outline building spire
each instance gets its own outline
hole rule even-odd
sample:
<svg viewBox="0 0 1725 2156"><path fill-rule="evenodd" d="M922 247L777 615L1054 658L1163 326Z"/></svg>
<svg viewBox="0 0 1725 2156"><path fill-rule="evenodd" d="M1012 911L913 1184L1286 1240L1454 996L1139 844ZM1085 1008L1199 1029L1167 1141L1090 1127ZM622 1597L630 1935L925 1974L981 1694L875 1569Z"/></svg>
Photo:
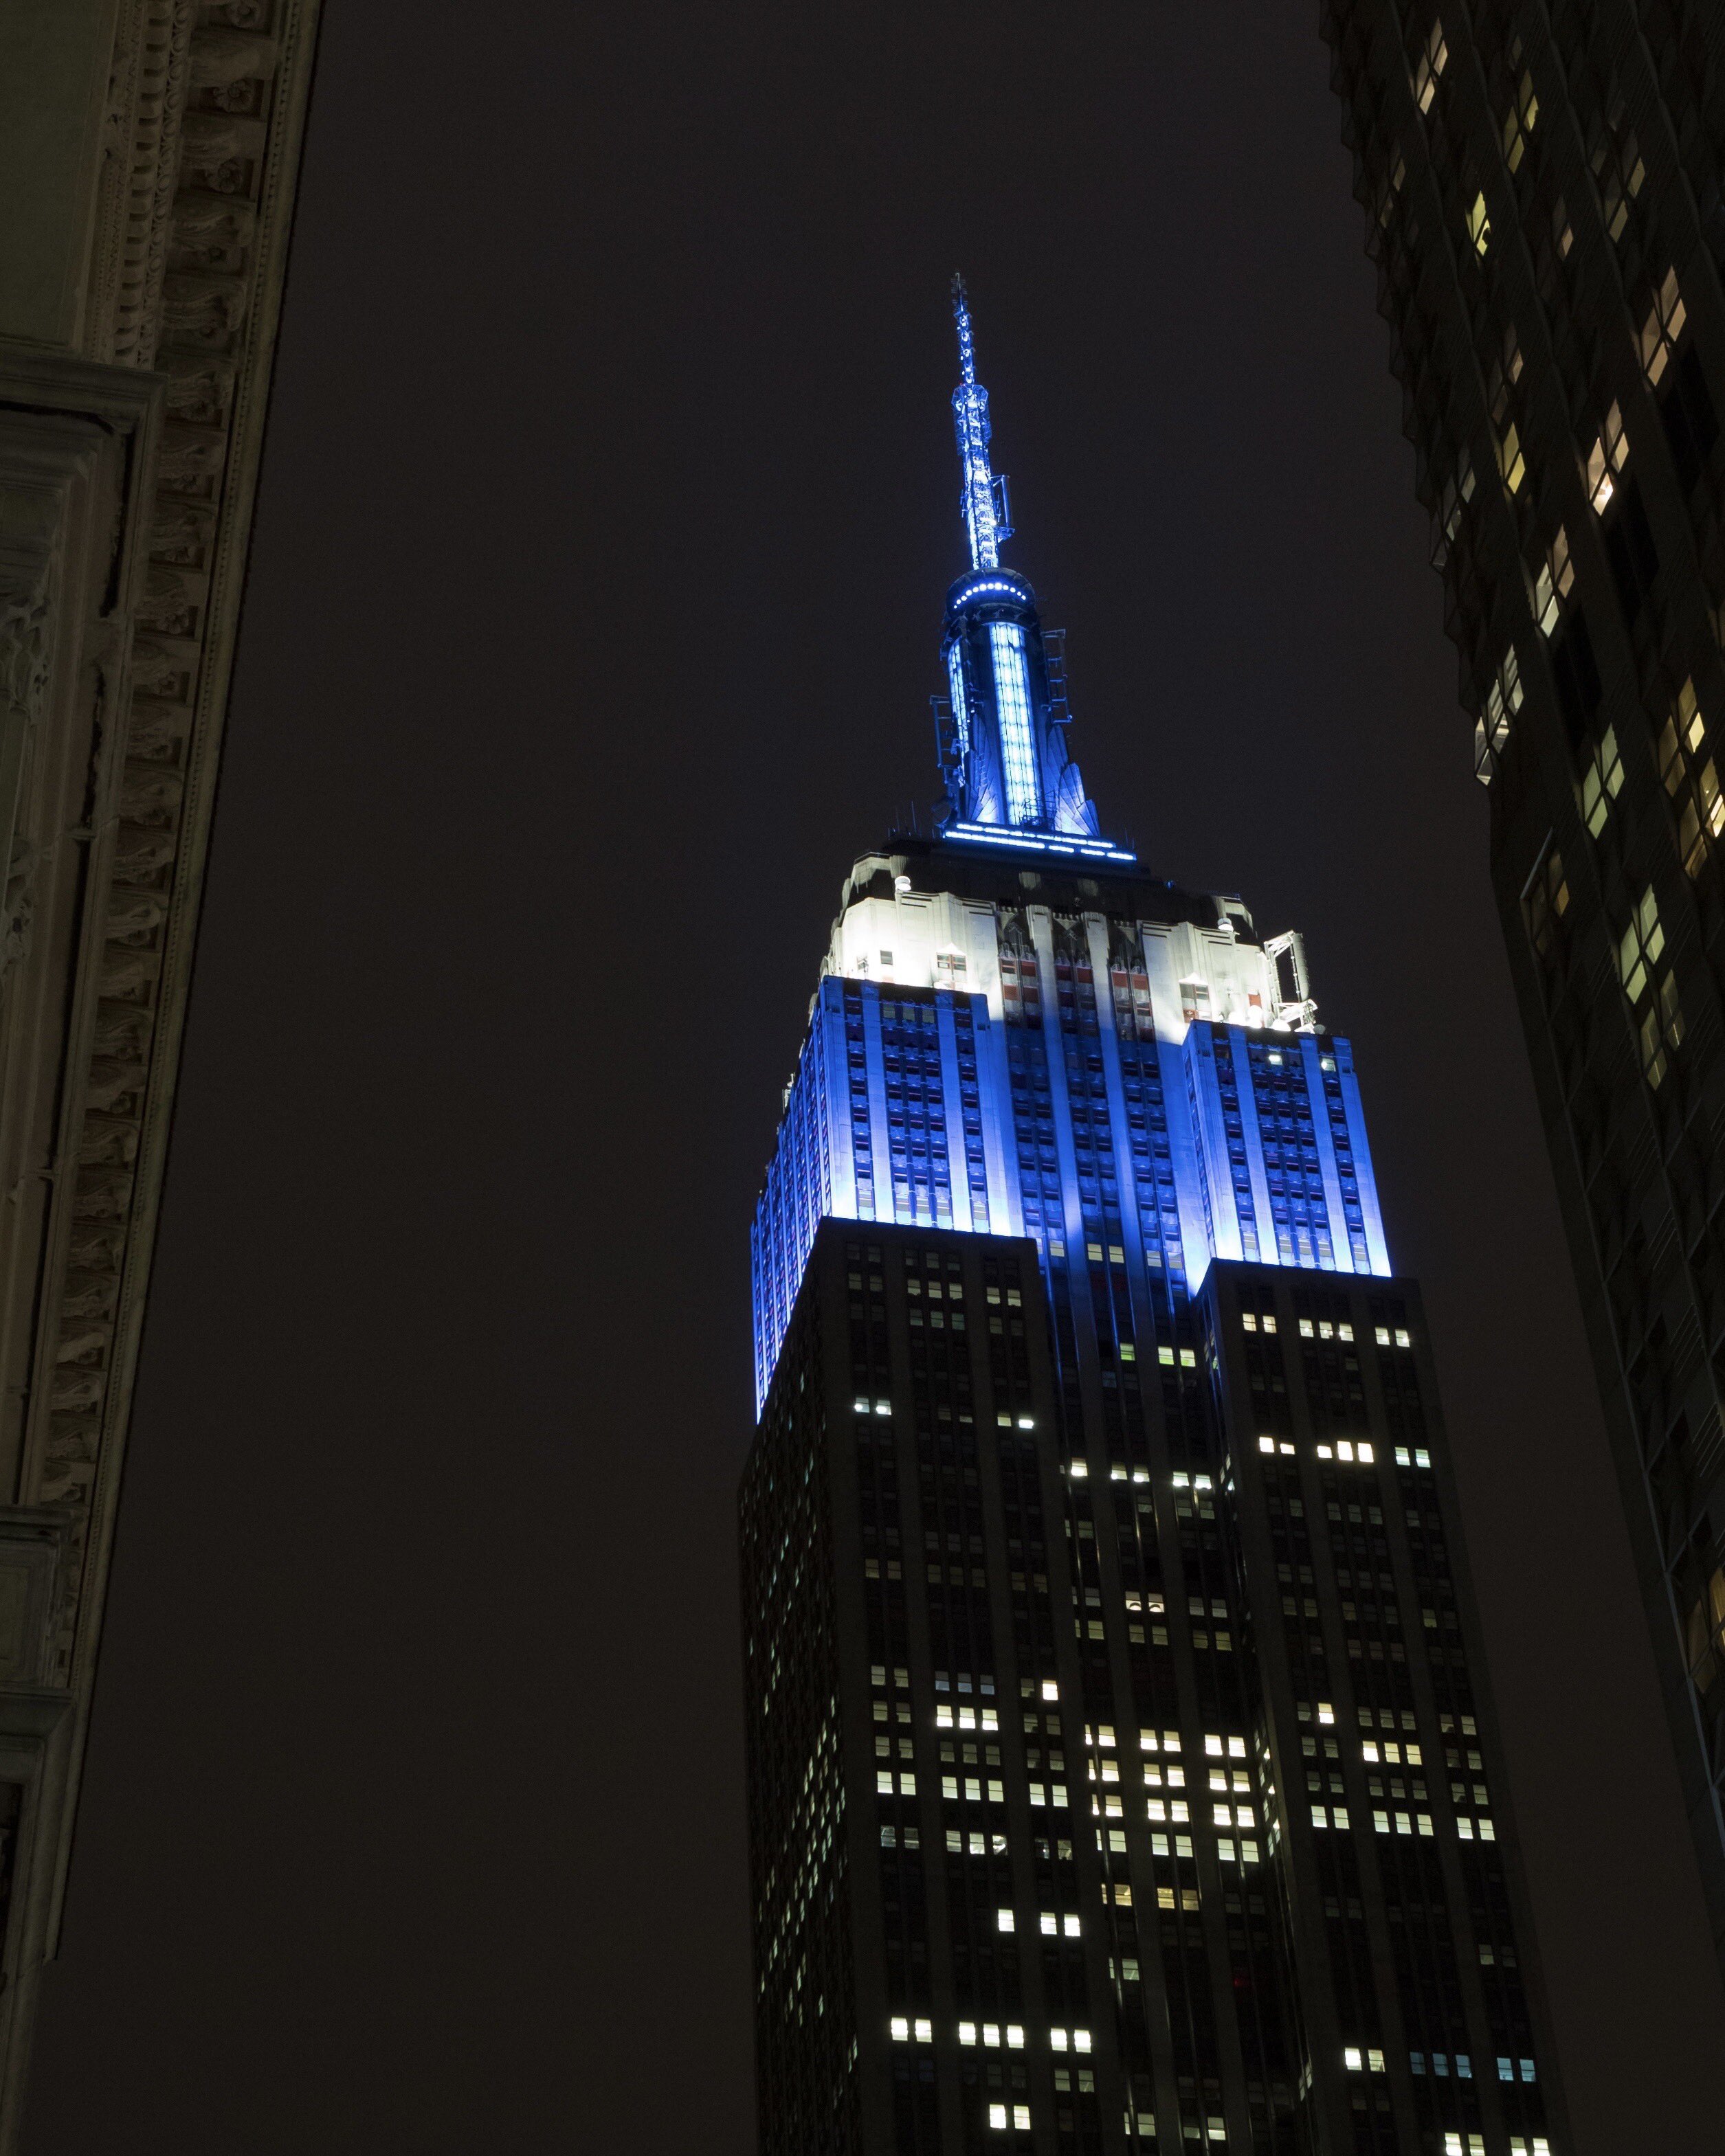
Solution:
<svg viewBox="0 0 1725 2156"><path fill-rule="evenodd" d="M970 545L971 567L948 591L942 653L950 696L937 701L937 731L947 795L940 824L949 838L1124 862L1133 856L1100 836L1097 818L1068 746L1063 641L1043 631L1033 587L1019 572L1000 567L999 545L1011 535L1005 480L991 470L987 391L976 381L971 321L963 279L955 275L951 289L962 377L952 399L963 479L961 507Z"/></svg>
<svg viewBox="0 0 1725 2156"><path fill-rule="evenodd" d="M961 511L967 531L973 571L999 567L999 544L1010 536L1006 480L991 473L989 454L991 434L987 391L976 382L973 336L966 292L961 275L954 274L952 295L959 343L961 379L953 398L955 433L962 472Z"/></svg>

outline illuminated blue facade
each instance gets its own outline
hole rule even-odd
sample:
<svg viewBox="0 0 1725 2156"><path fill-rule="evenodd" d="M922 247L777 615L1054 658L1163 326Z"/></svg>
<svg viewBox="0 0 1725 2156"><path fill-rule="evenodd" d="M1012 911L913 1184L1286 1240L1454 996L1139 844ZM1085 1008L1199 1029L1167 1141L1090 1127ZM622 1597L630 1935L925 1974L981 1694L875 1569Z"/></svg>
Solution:
<svg viewBox="0 0 1725 2156"><path fill-rule="evenodd" d="M1318 1027L1297 935L1261 940L1238 899L1187 893L1139 873L1132 852L1103 838L1067 745L1063 665L1050 651L1028 581L998 564L1005 497L989 466L986 393L977 382L963 286L955 286L963 378L954 399L972 568L948 593L943 653L951 698L940 715L947 802L935 839L902 836L857 863L847 882L753 1230L756 1399L764 1399L817 1226L824 1216L1034 1239L1057 1309L1071 1306L1074 1279L1089 1309L1073 1348L1102 1392L1129 1393L1135 1364L1181 1354L1189 1300L1217 1258L1333 1273L1390 1272L1350 1045Z"/></svg>

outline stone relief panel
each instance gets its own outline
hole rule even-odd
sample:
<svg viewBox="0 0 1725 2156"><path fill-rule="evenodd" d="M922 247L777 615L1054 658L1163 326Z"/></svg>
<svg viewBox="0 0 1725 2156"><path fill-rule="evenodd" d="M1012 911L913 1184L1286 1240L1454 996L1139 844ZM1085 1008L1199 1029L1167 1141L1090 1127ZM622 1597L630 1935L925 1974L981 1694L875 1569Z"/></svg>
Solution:
<svg viewBox="0 0 1725 2156"><path fill-rule="evenodd" d="M103 802L107 837L90 855L103 884L89 963L90 1009L73 1050L81 1058L75 1164L49 1235L52 1317L43 1339L18 1487L1 1496L65 1508L76 1543L106 1543L156 1207L217 748L226 693L316 12L315 0L121 0L87 319L90 357L160 375L163 418L147 483L147 562L116 672L125 698L100 729L90 793ZM41 673L27 613L0 609L0 822L5 814L4 719ZM31 937L31 880L11 855L0 910L0 984ZM67 1601L58 1648L63 1679L93 1647L100 1599L75 1593Z"/></svg>

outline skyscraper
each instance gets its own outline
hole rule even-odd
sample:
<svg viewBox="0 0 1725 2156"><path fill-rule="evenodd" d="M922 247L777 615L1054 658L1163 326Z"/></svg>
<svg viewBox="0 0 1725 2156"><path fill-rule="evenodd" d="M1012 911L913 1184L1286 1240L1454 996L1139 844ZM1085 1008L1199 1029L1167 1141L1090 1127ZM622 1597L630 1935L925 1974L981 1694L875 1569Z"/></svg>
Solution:
<svg viewBox="0 0 1725 2156"><path fill-rule="evenodd" d="M1725 1351L1725 1251L1718 1210L1725 1095L1718 966L1725 920L1719 738L1725 724L1725 561L1718 413L1725 398L1725 220L1721 13L1675 0L1502 0L1470 8L1330 0L1322 13L1411 434L1481 782L1490 788L1491 870L1717 1943L1725 1954L1725 1451L1719 1412Z"/></svg>
<svg viewBox="0 0 1725 2156"><path fill-rule="evenodd" d="M960 285L956 426L971 566L947 593L937 730L947 792L933 838L898 834L848 874L753 1230L758 1430L740 1492L759 2087L764 2156L1210 2149L1538 2156L1564 2144L1419 1291L1391 1270L1350 1044L1319 1024L1298 935L1260 936L1240 899L1179 891L1104 832L1068 748L1063 654L1025 577L1000 563L1007 512Z"/></svg>

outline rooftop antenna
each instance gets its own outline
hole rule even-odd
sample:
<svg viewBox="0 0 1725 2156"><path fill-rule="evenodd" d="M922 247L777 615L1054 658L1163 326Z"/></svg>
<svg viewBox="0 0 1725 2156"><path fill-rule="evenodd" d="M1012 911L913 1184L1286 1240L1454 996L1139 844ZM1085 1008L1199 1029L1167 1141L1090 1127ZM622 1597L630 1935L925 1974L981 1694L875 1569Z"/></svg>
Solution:
<svg viewBox="0 0 1725 2156"><path fill-rule="evenodd" d="M952 295L959 343L961 379L953 398L955 433L962 472L961 511L967 531L973 570L998 568L1000 543L1011 536L1006 477L991 473L989 454L991 435L987 391L976 381L973 336L966 291L961 274L954 274Z"/></svg>

